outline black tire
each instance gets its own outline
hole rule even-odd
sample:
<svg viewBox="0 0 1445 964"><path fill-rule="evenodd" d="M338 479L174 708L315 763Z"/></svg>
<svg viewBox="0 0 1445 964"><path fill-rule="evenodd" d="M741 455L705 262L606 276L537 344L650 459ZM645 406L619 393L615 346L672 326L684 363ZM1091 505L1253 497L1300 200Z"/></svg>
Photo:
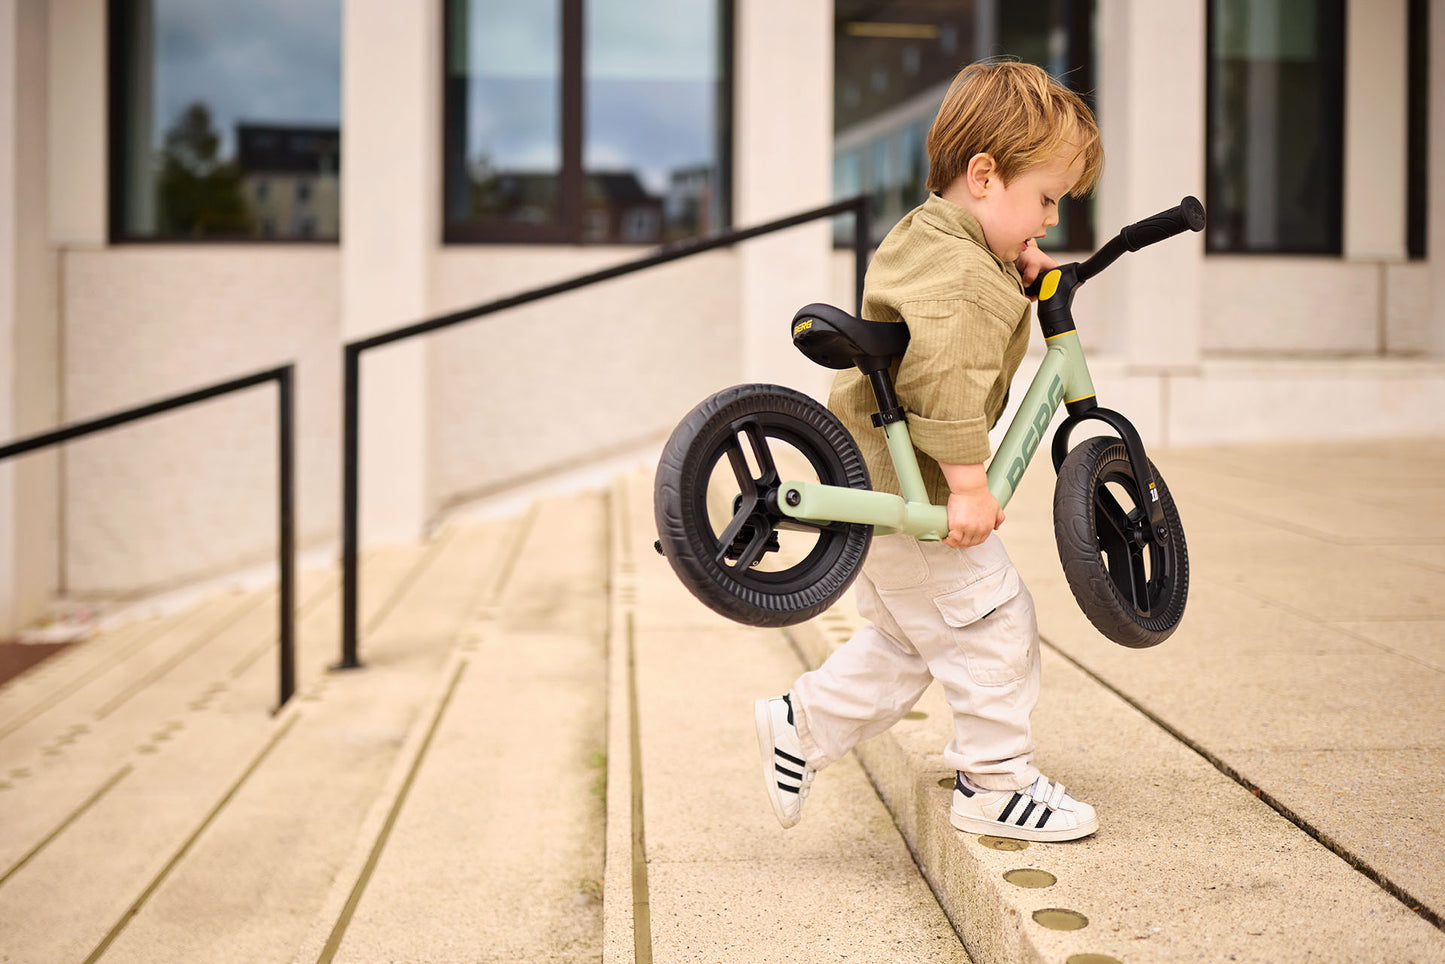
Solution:
<svg viewBox="0 0 1445 964"><path fill-rule="evenodd" d="M1060 559L1070 588L1087 618L1105 637L1130 648L1147 648L1164 641L1175 629L1184 615L1189 577L1187 549L1180 519L1168 489L1155 467L1150 463L1169 536L1164 542L1151 536L1143 509L1145 503L1121 439L1101 437L1085 440L1068 454L1058 472L1054 502L1055 533Z"/></svg>
<svg viewBox="0 0 1445 964"><path fill-rule="evenodd" d="M701 402L677 426L662 452L655 480L654 511L662 551L688 590L719 614L748 625L777 628L802 622L829 608L848 587L861 567L871 540L872 526L838 523L805 526L777 511L777 487L784 481L810 481L862 489L870 487L867 469L854 440L834 415L808 395L776 385L748 384L724 389ZM777 458L784 458L784 477L780 477Z"/></svg>

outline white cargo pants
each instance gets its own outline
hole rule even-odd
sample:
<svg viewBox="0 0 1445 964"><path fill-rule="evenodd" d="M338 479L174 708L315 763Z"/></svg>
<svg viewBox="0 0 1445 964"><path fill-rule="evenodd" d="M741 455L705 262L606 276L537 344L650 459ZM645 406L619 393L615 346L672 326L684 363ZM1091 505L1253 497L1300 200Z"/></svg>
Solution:
<svg viewBox="0 0 1445 964"><path fill-rule="evenodd" d="M892 727L915 703L933 679L940 681L953 714L954 734L943 755L946 766L964 772L974 784L988 790L1016 790L1031 785L1040 774L1033 764L1030 718L1040 691L1039 645L1034 603L996 534L982 544L965 550L894 534L875 538L855 587L859 613L870 622L830 656L821 667L798 678L791 692L794 715L806 761L816 770L842 757L860 741Z"/></svg>

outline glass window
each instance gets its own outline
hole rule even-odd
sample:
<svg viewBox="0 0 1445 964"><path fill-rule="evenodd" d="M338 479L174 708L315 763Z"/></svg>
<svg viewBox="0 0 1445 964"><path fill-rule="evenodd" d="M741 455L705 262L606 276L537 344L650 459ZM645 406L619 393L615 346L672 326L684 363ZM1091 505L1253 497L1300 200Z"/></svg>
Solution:
<svg viewBox="0 0 1445 964"><path fill-rule="evenodd" d="M1006 56L1040 65L1093 103L1093 3L1065 0L835 0L834 198L845 198L864 191L870 195L875 243L907 212L925 200L928 163L925 138L950 83L962 65L987 57ZM1085 250L1092 247L1091 206L1087 200L1068 199L1060 207L1060 224L1051 230L1044 244L1056 250ZM834 222L837 242L851 243L853 228L847 217Z"/></svg>
<svg viewBox="0 0 1445 964"><path fill-rule="evenodd" d="M1211 0L1209 11L1207 250L1223 252L1339 254L1342 246L1344 0Z"/></svg>
<svg viewBox="0 0 1445 964"><path fill-rule="evenodd" d="M729 38L728 0L567 0L522 4L499 0L448 0L445 151L445 236L448 241L540 241L651 244L718 231L727 225L729 125L725 44Z"/></svg>
<svg viewBox="0 0 1445 964"><path fill-rule="evenodd" d="M255 239L336 241L339 236L340 86L340 0L111 0L112 178L111 235L116 240Z"/></svg>

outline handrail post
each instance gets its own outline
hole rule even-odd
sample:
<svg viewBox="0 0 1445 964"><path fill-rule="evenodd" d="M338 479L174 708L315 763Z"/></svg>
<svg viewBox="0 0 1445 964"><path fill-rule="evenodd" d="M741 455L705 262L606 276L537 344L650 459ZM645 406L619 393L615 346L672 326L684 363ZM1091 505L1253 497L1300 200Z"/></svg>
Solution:
<svg viewBox="0 0 1445 964"><path fill-rule="evenodd" d="M358 654L359 439L359 397L360 357L362 352L506 310L681 259L817 220L836 218L854 211L857 309L861 316L863 280L867 267L871 232L869 196L860 195L749 228L724 231L712 236L663 246L641 258L388 331L381 332L345 344L343 368L344 415L343 420L342 589L342 654L336 670L361 667Z"/></svg>
<svg viewBox="0 0 1445 964"><path fill-rule="evenodd" d="M343 585L342 590L342 657L335 669L360 668L358 656L358 538L359 516L359 395L360 347L348 344L344 350L343 498L342 551Z"/></svg>
<svg viewBox="0 0 1445 964"><path fill-rule="evenodd" d="M284 707L295 691L295 638L294 477L295 455L294 412L294 364L289 364L278 370L279 502L279 637L279 708Z"/></svg>
<svg viewBox="0 0 1445 964"><path fill-rule="evenodd" d="M871 233L871 217L869 197L866 193L856 197L854 210L855 224L854 244L855 270L856 316L861 319L863 314L864 281L869 261L869 252Z"/></svg>

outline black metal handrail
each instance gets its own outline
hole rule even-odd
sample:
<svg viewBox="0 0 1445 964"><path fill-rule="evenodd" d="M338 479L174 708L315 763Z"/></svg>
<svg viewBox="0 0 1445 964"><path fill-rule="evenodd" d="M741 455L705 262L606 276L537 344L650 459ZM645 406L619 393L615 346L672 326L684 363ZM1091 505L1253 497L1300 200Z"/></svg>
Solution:
<svg viewBox="0 0 1445 964"><path fill-rule="evenodd" d="M291 698L295 689L294 615L295 587L294 550L294 363L158 400L128 409L9 442L0 447L0 461L217 397L251 388L274 380L278 385L279 525L279 676L279 709Z"/></svg>
<svg viewBox="0 0 1445 964"><path fill-rule="evenodd" d="M618 265L349 342L344 346L343 505L342 536L343 571L342 652L337 669L359 668L357 629L358 598L360 354L372 349L660 265L817 220L848 214L854 214L854 247L856 270L856 310L861 314L863 282L868 260L870 216L868 195L861 195L747 228L727 231L708 237L662 246L655 253Z"/></svg>

